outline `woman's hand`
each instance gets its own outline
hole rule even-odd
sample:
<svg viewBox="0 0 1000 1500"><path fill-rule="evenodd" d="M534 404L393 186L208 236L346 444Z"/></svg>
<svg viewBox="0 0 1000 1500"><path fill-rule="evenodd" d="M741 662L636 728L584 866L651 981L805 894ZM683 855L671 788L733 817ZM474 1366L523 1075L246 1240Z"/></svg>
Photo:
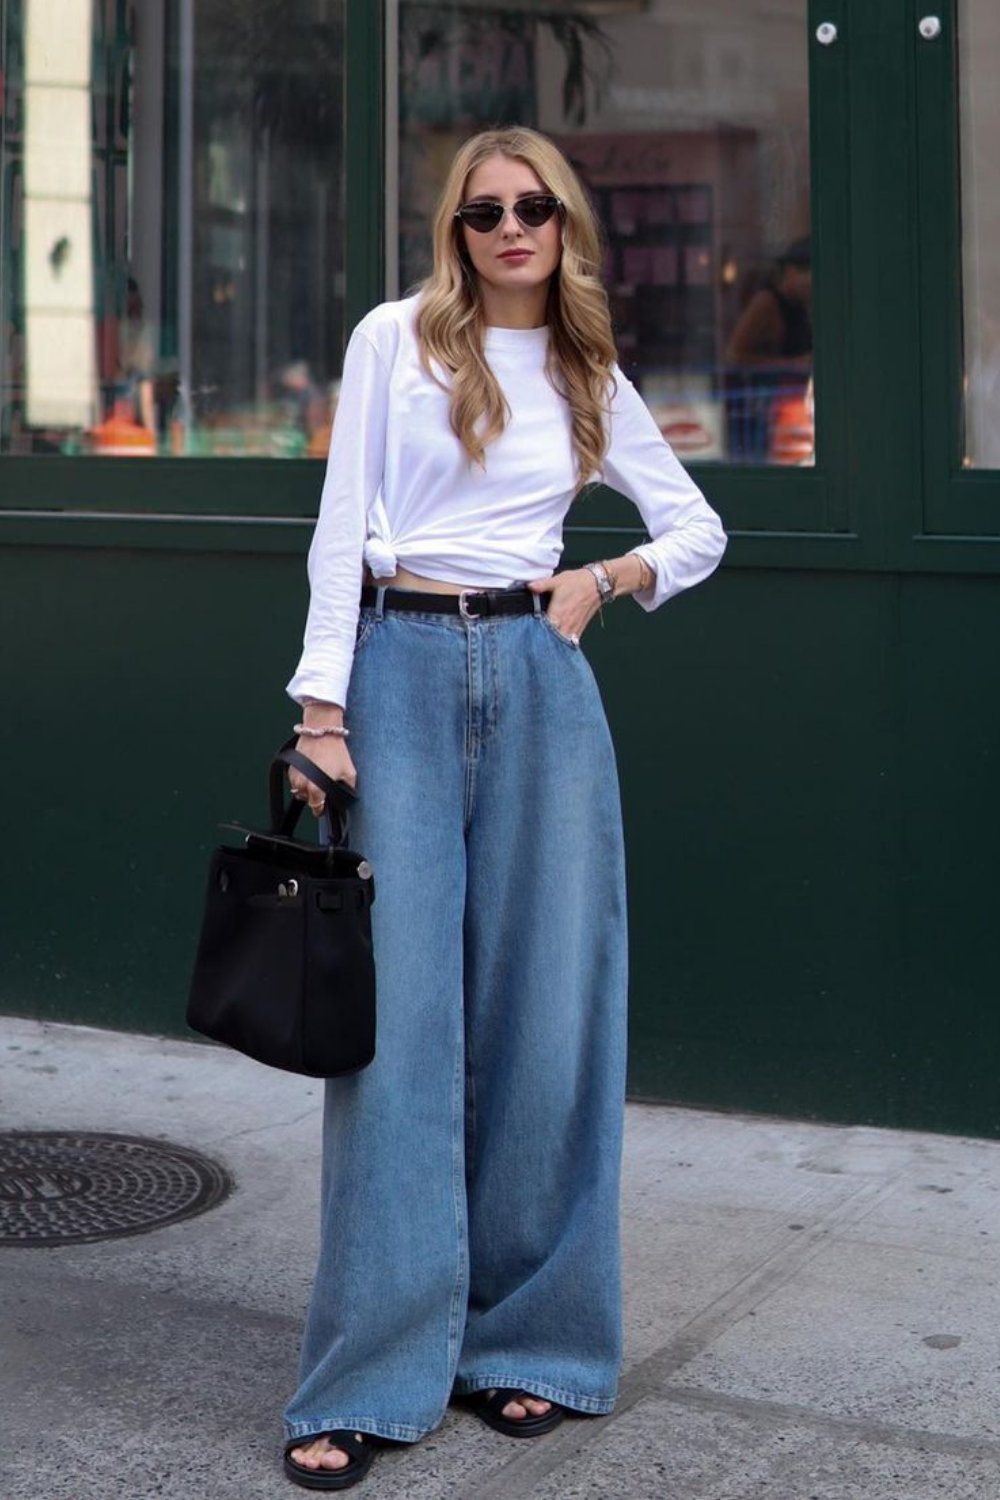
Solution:
<svg viewBox="0 0 1000 1500"><path fill-rule="evenodd" d="M548 619L555 630L576 644L594 615L599 612L601 600L596 578L588 567L564 571L548 578L529 582L528 587L534 593L550 593ZM652 568L637 553L633 552L602 563L614 587L614 599L634 594L651 587L653 580Z"/></svg>
<svg viewBox="0 0 1000 1500"><path fill-rule="evenodd" d="M546 579L533 580L528 586L533 593L549 593L548 621L556 631L576 644L599 608L599 596L594 575L585 568L565 570Z"/></svg>
<svg viewBox="0 0 1000 1500"><path fill-rule="evenodd" d="M345 741L341 737L329 736L321 738L301 736L297 742L296 749L312 761L332 779L345 782L353 789L357 782L357 773ZM290 768L288 775L293 797L308 803L310 809L316 817L321 816L325 808L325 793L295 768Z"/></svg>
<svg viewBox="0 0 1000 1500"><path fill-rule="evenodd" d="M357 773L344 736L329 734L321 737L301 735L296 744L296 749L314 763L332 779L342 781L354 789L357 783ZM296 768L289 768L288 777L293 797L308 803L310 809L316 817L321 816L325 808L325 793ZM330 724L343 725L343 709L333 704L310 703L304 707L303 721L311 728Z"/></svg>

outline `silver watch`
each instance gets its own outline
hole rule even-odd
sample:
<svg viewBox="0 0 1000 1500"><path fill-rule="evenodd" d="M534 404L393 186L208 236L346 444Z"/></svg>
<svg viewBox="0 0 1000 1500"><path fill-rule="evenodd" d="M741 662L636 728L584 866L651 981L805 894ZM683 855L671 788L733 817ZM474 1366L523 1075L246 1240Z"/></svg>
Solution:
<svg viewBox="0 0 1000 1500"><path fill-rule="evenodd" d="M611 602L615 594L615 586L608 571L603 562L592 562L585 565L587 570L591 572L595 580L597 587L601 604Z"/></svg>

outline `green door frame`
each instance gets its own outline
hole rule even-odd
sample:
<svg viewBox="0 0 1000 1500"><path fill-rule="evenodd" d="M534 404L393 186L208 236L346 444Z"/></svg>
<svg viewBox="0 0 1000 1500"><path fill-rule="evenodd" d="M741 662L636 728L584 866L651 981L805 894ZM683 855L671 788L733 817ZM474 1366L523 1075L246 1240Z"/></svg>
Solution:
<svg viewBox="0 0 1000 1500"><path fill-rule="evenodd" d="M923 8L911 0L912 48L908 61L908 81L917 108L913 172L917 186L921 253L919 293L923 351L922 378L925 477L922 510L915 532L915 552L923 559L946 550L949 558L967 557L965 567L990 568L1000 566L1000 471L962 469L963 304L958 32L958 0L950 0L939 10L944 29L934 41L919 40L916 25Z"/></svg>
<svg viewBox="0 0 1000 1500"><path fill-rule="evenodd" d="M345 62L345 199L347 210L345 258L347 287L346 292L345 327L352 328L384 295L385 235L385 5L364 0L345 0L346 57Z"/></svg>

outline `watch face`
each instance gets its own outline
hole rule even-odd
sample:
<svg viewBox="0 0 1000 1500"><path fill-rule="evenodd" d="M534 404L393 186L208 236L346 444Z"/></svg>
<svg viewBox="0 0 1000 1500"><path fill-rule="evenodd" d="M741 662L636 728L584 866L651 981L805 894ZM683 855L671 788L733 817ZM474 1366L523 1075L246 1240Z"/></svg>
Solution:
<svg viewBox="0 0 1000 1500"><path fill-rule="evenodd" d="M593 565L589 567L595 579L601 599L606 599L614 593L614 587L606 571L602 566Z"/></svg>

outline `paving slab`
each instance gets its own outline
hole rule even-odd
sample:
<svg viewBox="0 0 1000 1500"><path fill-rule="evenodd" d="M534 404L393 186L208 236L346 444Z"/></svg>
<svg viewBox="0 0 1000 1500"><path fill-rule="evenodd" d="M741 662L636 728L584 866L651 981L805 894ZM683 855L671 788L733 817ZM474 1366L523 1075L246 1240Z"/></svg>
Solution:
<svg viewBox="0 0 1000 1500"><path fill-rule="evenodd" d="M549 1437L530 1443L505 1440L459 1409L417 1447L385 1450L359 1494L413 1500L764 1500L997 1500L1000 1495L1000 1143L630 1104L627 1112L623 1210L627 1345L620 1401L610 1419L569 1421ZM280 1411L294 1381L299 1335L317 1247L320 1086L199 1044L0 1017L0 1130L106 1130L170 1141L212 1157L236 1179L232 1197L198 1217L130 1238L48 1248L0 1248L0 1500L184 1500L296 1494L280 1472Z"/></svg>

